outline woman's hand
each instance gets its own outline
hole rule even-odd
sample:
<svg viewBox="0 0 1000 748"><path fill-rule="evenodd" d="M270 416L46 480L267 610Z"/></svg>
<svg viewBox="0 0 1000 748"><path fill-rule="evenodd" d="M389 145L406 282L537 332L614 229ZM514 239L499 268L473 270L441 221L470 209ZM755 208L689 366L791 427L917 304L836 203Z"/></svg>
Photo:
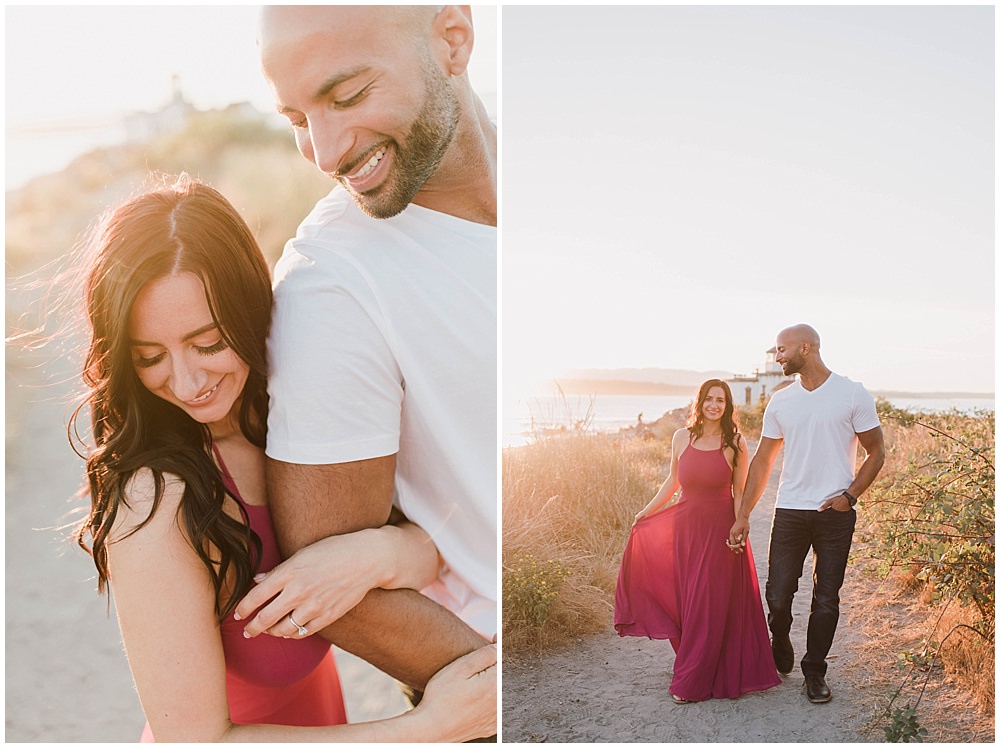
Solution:
<svg viewBox="0 0 1000 748"><path fill-rule="evenodd" d="M728 547L735 553L742 553L745 548L746 542L749 535L749 520L738 516L735 521L730 531L729 536L726 541Z"/></svg>
<svg viewBox="0 0 1000 748"><path fill-rule="evenodd" d="M649 514L648 507L641 509L635 516L634 520L632 524L633 527L640 521L645 518Z"/></svg>
<svg viewBox="0 0 1000 748"><path fill-rule="evenodd" d="M250 639L264 632L273 636L297 638L321 631L356 606L371 589L412 587L417 590L429 584L437 575L438 559L436 548L422 529L410 522L325 538L302 549L267 573L255 577L256 585L236 606L235 615L237 620L253 617L244 628L244 635Z"/></svg>
<svg viewBox="0 0 1000 748"><path fill-rule="evenodd" d="M458 659L443 668L430 679L420 702L412 714L414 718L421 718L437 736L435 742L466 742L476 738L489 737L497 733L497 644L489 644Z"/></svg>

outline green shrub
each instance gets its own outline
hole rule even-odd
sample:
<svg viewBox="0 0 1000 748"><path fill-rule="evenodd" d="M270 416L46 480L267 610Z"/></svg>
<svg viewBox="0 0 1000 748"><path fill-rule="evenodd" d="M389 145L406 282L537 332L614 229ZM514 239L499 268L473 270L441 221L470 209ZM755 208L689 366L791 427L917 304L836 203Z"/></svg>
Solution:
<svg viewBox="0 0 1000 748"><path fill-rule="evenodd" d="M736 409L739 421L739 430L747 439L754 440L759 440L762 428L765 405L764 401L760 401L755 404L750 406L737 406Z"/></svg>
<svg viewBox="0 0 1000 748"><path fill-rule="evenodd" d="M954 412L915 417L905 413L897 417L904 429L923 431L919 448L913 443L902 467L887 474L872 487L865 505L869 526L866 535L873 543L873 550L886 570L890 567L905 568L927 586L932 602L948 598L975 608L984 633L993 631L995 594L994 583L995 546L994 539L995 473L993 460L995 417L991 411L970 416Z"/></svg>
<svg viewBox="0 0 1000 748"><path fill-rule="evenodd" d="M860 540L866 545L868 562L874 564L882 577L892 576L908 587L920 589L921 600L933 609L933 625L917 645L897 654L897 666L909 671L879 715L887 742L921 742L928 732L917 722L916 713L936 665L945 669L991 714L994 708L993 647L995 640L995 542L994 525L995 483L994 450L995 416L994 412L913 414L880 401L877 405L886 431L887 461L881 475L862 502Z"/></svg>
<svg viewBox="0 0 1000 748"><path fill-rule="evenodd" d="M505 625L516 622L529 625L542 626L548 618L550 609L557 599L562 585L568 574L566 567L557 560L551 559L539 562L531 553L520 556L514 566L503 568L503 613Z"/></svg>

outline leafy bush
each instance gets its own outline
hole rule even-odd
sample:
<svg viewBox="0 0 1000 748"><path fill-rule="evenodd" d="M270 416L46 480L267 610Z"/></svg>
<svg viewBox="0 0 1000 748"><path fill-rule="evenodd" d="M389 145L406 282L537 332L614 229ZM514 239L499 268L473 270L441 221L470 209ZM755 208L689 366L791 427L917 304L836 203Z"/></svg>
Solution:
<svg viewBox="0 0 1000 748"><path fill-rule="evenodd" d="M765 402L759 402L750 406L737 406L737 413L739 421L739 428L746 438L752 440L759 440L763 423L763 415L765 407Z"/></svg>
<svg viewBox="0 0 1000 748"><path fill-rule="evenodd" d="M568 573L564 564L553 558L540 563L533 555L529 553L519 557L514 566L503 568L503 613L505 625L515 624L543 626L549 616L549 610L558 597L560 589Z"/></svg>
<svg viewBox="0 0 1000 748"><path fill-rule="evenodd" d="M874 548L885 570L898 566L907 569L919 581L926 584L932 602L950 598L976 609L983 633L993 635L995 594L994 581L995 543L994 531L995 471L993 460L995 417L992 412L969 416L952 412L918 417L908 414L896 417L903 430L919 429L923 432L918 451L907 438L898 441L910 447L903 465L889 472L872 487L865 505L871 531L866 536L874 542Z"/></svg>
<svg viewBox="0 0 1000 748"><path fill-rule="evenodd" d="M887 433L887 462L882 474L864 499L859 540L867 546L867 557L884 578L894 577L905 586L921 590L921 600L934 610L934 622L917 647L899 653L896 664L909 671L879 715L889 723L883 729L888 742L922 741L927 732L917 721L917 709L937 664L950 672L991 714L994 706L993 647L995 640L995 479L994 452L995 416L994 412L916 414L896 408L884 401L876 403ZM905 706L895 706L908 686L912 689Z"/></svg>

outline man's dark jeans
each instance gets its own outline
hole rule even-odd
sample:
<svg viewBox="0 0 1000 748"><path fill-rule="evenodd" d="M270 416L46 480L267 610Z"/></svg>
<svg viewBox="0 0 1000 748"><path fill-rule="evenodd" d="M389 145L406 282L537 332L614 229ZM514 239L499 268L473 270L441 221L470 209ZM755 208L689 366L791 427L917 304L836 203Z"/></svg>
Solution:
<svg viewBox="0 0 1000 748"><path fill-rule="evenodd" d="M822 511L775 509L768 556L768 576L765 593L769 611L768 624L773 636L777 638L787 637L792 621L792 599L797 590L807 552L812 548L814 555L813 595L807 633L807 649L801 664L802 675L825 675L827 668L826 657L831 647L839 618L839 591L843 583L856 520L856 511L840 512L832 508Z"/></svg>

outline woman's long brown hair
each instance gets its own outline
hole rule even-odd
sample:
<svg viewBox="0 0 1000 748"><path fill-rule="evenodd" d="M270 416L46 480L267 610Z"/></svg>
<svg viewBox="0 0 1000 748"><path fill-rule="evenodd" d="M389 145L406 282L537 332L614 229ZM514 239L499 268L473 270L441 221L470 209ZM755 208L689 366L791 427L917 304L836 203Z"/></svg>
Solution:
<svg viewBox="0 0 1000 748"><path fill-rule="evenodd" d="M70 434L77 433L79 416L89 407L93 446L85 456L91 510L76 533L77 542L93 556L98 573L98 590L103 592L109 580L108 557L109 535L120 507L127 504L126 485L139 469L150 469L154 475L155 491L151 513L139 527L147 524L161 504L166 474L179 476L184 485L178 516L190 543L207 568L215 588L219 617L225 617L250 587L260 556L260 539L243 523L223 511L226 493L220 473L212 458L209 429L145 388L135 372L127 333L130 312L140 290L153 279L189 271L202 279L210 311L224 339L249 368L239 413L239 426L249 441L263 448L266 434L266 338L269 328L272 296L268 267L246 223L223 196L208 186L181 176L172 186L147 192L124 203L101 221L91 243L89 270L85 286L85 304L92 333L82 375L90 391L70 419Z"/></svg>
<svg viewBox="0 0 1000 748"><path fill-rule="evenodd" d="M692 404L692 408L686 425L696 440L703 435L704 423L704 416L702 408L710 390L715 387L721 388L724 392L726 404L721 420L722 436L723 445L732 448L734 455L734 465L738 462L740 453L738 432L738 419L730 387L725 381L718 379L711 379L706 381L700 386L697 398Z"/></svg>

